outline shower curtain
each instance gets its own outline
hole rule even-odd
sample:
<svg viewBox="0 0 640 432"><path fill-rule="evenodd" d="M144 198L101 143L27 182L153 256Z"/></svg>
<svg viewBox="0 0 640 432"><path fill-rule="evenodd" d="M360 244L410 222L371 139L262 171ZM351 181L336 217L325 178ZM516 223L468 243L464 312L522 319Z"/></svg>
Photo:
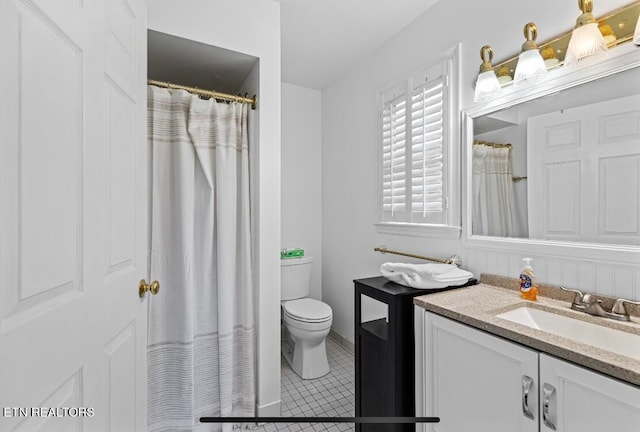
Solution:
<svg viewBox="0 0 640 432"><path fill-rule="evenodd" d="M171 90L148 86L148 136L152 153L151 276L162 283L159 294L150 298L148 348L148 431L230 430L230 425L199 424L199 416L253 416L255 401L254 378L254 317L251 269L247 119L247 105L236 103L218 103L214 100L203 100L182 90Z"/></svg>
<svg viewBox="0 0 640 432"><path fill-rule="evenodd" d="M473 234L481 235L511 237L515 235L514 228L515 221L511 153L511 148L497 148L480 144L473 144L472 171L473 175L472 230Z"/></svg>

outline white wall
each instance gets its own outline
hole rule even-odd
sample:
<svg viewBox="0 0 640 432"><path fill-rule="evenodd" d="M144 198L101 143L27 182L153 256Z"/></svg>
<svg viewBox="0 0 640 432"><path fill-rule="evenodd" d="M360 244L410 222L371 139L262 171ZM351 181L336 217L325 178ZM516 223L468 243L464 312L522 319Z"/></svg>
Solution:
<svg viewBox="0 0 640 432"><path fill-rule="evenodd" d="M530 21L536 22L540 40L544 41L572 28L579 13L577 2L546 0L531 2L445 0L439 2L360 63L324 89L322 97L323 137L322 153L323 241L323 298L334 310L334 329L353 341L353 279L377 275L381 262L401 260L391 255L383 256L371 250L375 245L386 244L388 248L444 257L456 253L462 257L464 266L477 274L484 272L516 277L521 269L522 254L481 250L463 250L462 240L445 240L381 234L377 233L373 225L378 219L377 194L377 127L376 92L390 83L431 62L432 58L461 41L461 104L463 108L472 104L474 83L481 61L479 55L480 46L491 44L497 61L516 55L523 41L523 25ZM534 256L538 278L544 282L576 286L589 291L640 299L640 265L613 265L608 263L579 261L568 256ZM627 0L600 0L594 3L596 17L626 4Z"/></svg>
<svg viewBox="0 0 640 432"><path fill-rule="evenodd" d="M315 257L311 273L310 296L322 300L322 244L321 232L322 224L321 177L321 145L322 137L321 114L321 91L290 84L282 83L282 145L281 222L281 244L283 248L299 247L305 249L305 255Z"/></svg>
<svg viewBox="0 0 640 432"><path fill-rule="evenodd" d="M253 227L253 234L258 244L257 259L254 263L257 283L258 330L257 351L257 414L267 416L280 415L280 336L279 325L280 271L278 251L280 247L280 142L281 79L280 66L280 12L279 3L267 0L238 0L234 1L216 0L148 0L148 28L257 57L259 62L259 84L246 82L246 88L259 88L258 110L253 114L259 121L258 141L256 159L259 190L253 190L254 204L257 204L257 226Z"/></svg>

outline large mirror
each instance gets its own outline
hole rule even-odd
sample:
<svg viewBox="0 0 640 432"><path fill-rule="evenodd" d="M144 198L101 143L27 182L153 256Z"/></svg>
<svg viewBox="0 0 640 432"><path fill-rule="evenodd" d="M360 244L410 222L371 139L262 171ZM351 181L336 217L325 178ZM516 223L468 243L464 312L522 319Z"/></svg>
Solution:
<svg viewBox="0 0 640 432"><path fill-rule="evenodd" d="M634 246L640 245L640 67L631 69L472 118L473 141L467 175L471 177L470 188L470 231L472 235Z"/></svg>

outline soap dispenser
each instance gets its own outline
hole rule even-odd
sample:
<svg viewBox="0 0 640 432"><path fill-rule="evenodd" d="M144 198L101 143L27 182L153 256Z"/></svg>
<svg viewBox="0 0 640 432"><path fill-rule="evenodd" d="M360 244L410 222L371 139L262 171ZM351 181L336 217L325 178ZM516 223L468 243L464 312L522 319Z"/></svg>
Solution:
<svg viewBox="0 0 640 432"><path fill-rule="evenodd" d="M532 264L533 259L528 257L523 259L523 269L520 275L520 289L521 297L527 300L536 301L538 292L537 283L534 272Z"/></svg>

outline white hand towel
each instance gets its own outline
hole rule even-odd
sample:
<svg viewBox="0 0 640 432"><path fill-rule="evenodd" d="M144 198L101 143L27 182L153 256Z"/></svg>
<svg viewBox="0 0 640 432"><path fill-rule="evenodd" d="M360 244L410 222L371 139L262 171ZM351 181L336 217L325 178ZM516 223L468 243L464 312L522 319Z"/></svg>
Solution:
<svg viewBox="0 0 640 432"><path fill-rule="evenodd" d="M422 264L394 263L389 262L381 265L380 270L381 274L392 281L410 287L422 289L436 289L445 287L462 285L472 278L473 274L465 270L460 269L456 266L451 264L434 264L436 263Z"/></svg>

